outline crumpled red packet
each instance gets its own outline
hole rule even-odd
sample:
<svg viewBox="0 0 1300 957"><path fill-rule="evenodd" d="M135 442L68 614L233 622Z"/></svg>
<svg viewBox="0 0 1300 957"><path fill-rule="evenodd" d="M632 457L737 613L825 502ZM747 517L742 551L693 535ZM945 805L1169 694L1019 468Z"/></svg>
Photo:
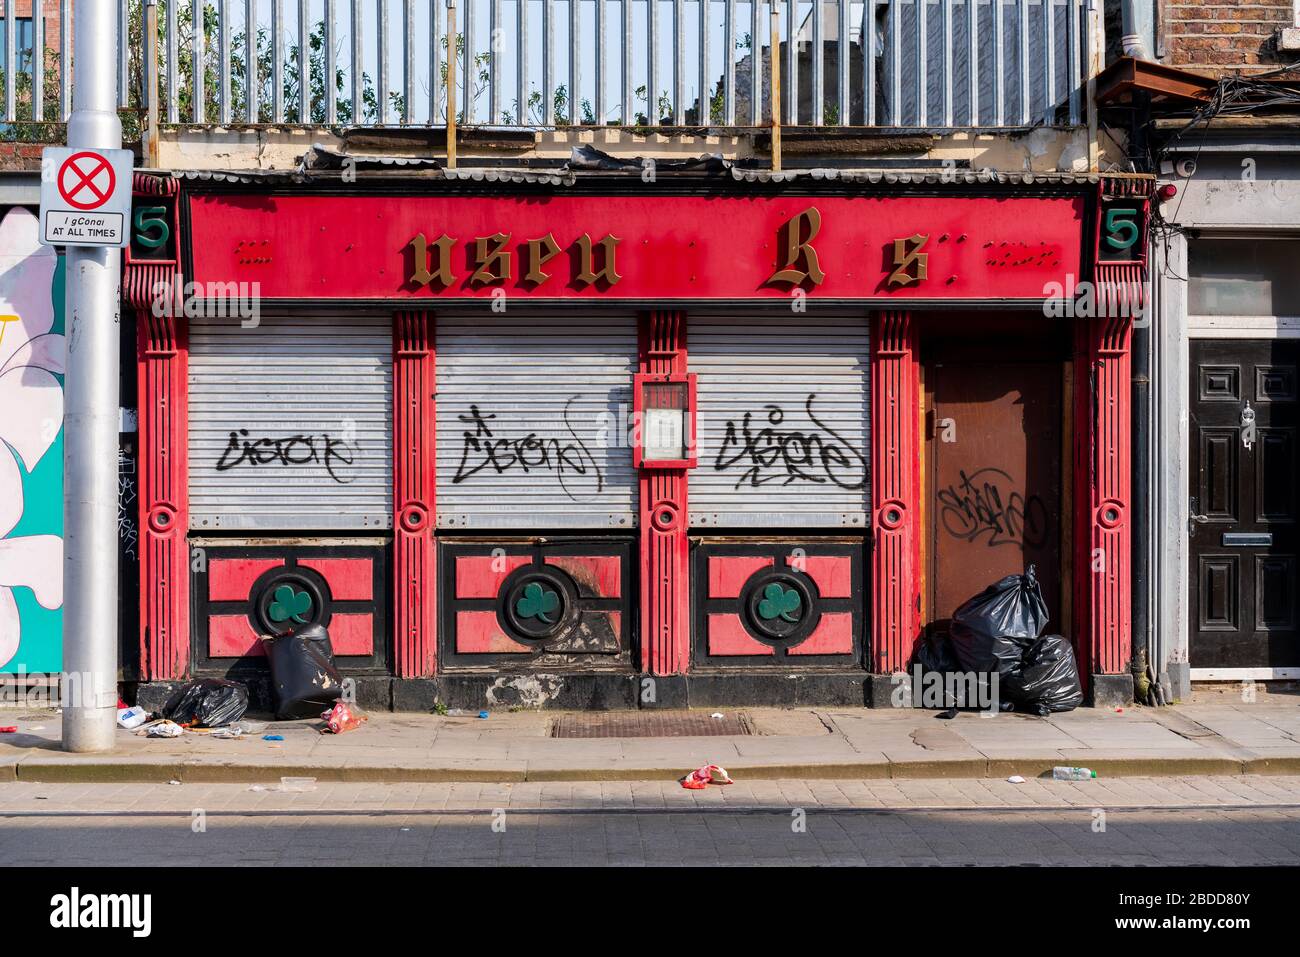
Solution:
<svg viewBox="0 0 1300 957"><path fill-rule="evenodd" d="M356 729L367 720L367 716L355 706L342 702L338 702L329 711L322 713L321 717L326 722L326 726L321 729L321 733L332 733L337 734Z"/></svg>
<svg viewBox="0 0 1300 957"><path fill-rule="evenodd" d="M717 765L710 764L701 767L689 773L680 782L683 788L690 789L705 789L709 784L726 785L734 783L725 769Z"/></svg>

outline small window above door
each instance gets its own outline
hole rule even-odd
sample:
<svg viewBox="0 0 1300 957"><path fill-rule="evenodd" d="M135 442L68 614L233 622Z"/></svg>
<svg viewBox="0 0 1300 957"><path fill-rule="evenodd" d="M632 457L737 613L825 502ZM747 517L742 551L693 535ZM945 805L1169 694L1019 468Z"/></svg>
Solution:
<svg viewBox="0 0 1300 957"><path fill-rule="evenodd" d="M1188 313L1194 316L1300 316L1300 271L1295 267L1300 260L1300 239L1242 239L1211 238L1190 240L1188 245L1189 287Z"/></svg>

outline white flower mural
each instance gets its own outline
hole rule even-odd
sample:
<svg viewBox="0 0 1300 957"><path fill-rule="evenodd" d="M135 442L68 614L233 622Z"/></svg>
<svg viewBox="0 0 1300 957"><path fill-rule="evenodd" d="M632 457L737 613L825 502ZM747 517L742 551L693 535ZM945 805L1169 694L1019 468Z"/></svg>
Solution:
<svg viewBox="0 0 1300 957"><path fill-rule="evenodd" d="M65 372L65 337L51 332L55 317L50 294L58 260L55 249L38 244L38 219L27 209L13 208L0 223L0 437L5 447L0 450L0 669L15 657L21 640L21 622L13 588L30 588L39 604L48 610L63 606L62 537L50 534L9 536L24 514L23 470L30 474L55 441L62 426L64 410L63 389L56 375Z"/></svg>

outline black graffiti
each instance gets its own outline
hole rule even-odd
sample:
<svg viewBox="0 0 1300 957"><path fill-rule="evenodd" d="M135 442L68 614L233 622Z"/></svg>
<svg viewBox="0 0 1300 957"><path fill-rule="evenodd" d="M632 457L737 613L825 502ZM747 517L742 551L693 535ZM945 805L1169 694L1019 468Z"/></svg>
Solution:
<svg viewBox="0 0 1300 957"><path fill-rule="evenodd" d="M808 394L804 405L807 416L816 426L815 430L781 429L787 415L779 404L764 405L767 424L755 430L753 420L756 413L746 412L739 424L734 420L727 421L724 438L713 465L714 471L726 471L739 466L743 471L733 487L739 489L744 485L755 487L775 482L785 485L801 481L853 490L863 489L866 481L866 456L817 417L813 410L816 394Z"/></svg>
<svg viewBox="0 0 1300 957"><path fill-rule="evenodd" d="M1010 474L1000 469L989 467L979 469L968 475L964 470L959 472L959 480L938 492L937 498L941 508L941 520L946 531L955 538L971 542L987 534L986 545L990 547L1006 544L1021 544L1031 547L1039 547L1045 543L1048 530L1047 507L1038 495L1025 496L1017 491L1004 491L1005 486L1013 485Z"/></svg>
<svg viewBox="0 0 1300 957"><path fill-rule="evenodd" d="M570 421L570 408L577 397L571 397L566 404L562 420L571 439L539 437L535 431L520 438L495 438L489 422L499 419L495 413L482 413L477 405L471 405L469 414L458 415L459 421L473 427L463 430L461 458L452 484L460 484L489 468L498 476L514 469L528 474L535 471L553 472L565 494L573 501L580 500L569 485L575 476L581 479L590 476L594 481L596 495L603 489L603 476L595 458L575 431Z"/></svg>
<svg viewBox="0 0 1300 957"><path fill-rule="evenodd" d="M297 466L309 464L322 464L336 484L350 484L354 479L342 477L336 470L341 466L351 466L354 460L352 450L346 441L326 434L296 434L291 436L250 438L247 428L229 432L229 444L216 465L216 471L226 471L246 463L253 466L272 464L283 466Z"/></svg>

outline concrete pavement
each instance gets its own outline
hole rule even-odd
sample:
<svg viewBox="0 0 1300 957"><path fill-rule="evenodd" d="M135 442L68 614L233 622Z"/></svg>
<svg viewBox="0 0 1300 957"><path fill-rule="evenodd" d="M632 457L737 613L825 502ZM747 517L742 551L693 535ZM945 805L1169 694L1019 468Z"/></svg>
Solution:
<svg viewBox="0 0 1300 957"><path fill-rule="evenodd" d="M493 712L488 718L377 713L360 729L338 736L319 734L320 721L276 722L248 721L265 727L239 740L222 740L192 733L176 739L148 739L120 730L112 753L75 756L59 751L59 714L49 710L0 710L0 726L17 725L16 734L0 734L0 781L276 782L283 776L309 776L321 781L423 782L450 781L506 782L604 780L673 780L703 763L720 763L739 778L855 779L1040 776L1058 764L1086 765L1106 777L1139 775L1300 773L1300 699L1290 697L1263 704L1209 703L1158 709L1130 708L1119 711L1084 709L1049 717L964 712L947 721L924 709L744 709L752 735L638 738L551 738L556 712ZM263 741L266 733L283 735L284 741Z"/></svg>

